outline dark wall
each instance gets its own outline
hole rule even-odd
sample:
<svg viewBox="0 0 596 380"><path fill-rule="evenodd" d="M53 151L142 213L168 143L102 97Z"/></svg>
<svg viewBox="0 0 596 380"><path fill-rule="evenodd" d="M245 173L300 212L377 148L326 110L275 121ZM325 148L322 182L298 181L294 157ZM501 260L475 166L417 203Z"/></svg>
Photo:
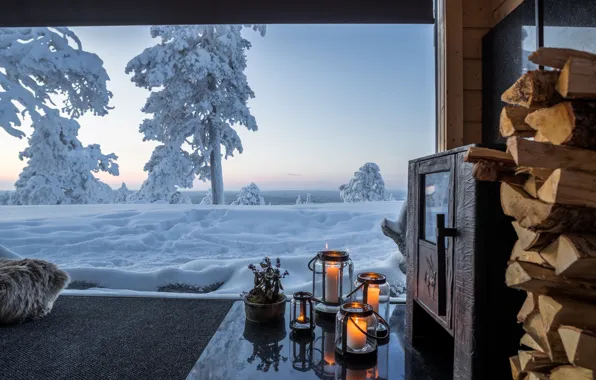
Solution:
<svg viewBox="0 0 596 380"><path fill-rule="evenodd" d="M483 110L482 115L483 125L482 142L490 144L504 141L499 135L499 117L503 104L500 99L502 93L514 83L524 73L523 44L524 38L529 42L528 32L535 31L535 9L533 0L527 0L489 31L483 39L483 77L482 81L483 95ZM536 47L534 42L532 48Z"/></svg>
<svg viewBox="0 0 596 380"><path fill-rule="evenodd" d="M499 133L499 117L503 104L500 100L501 94L509 87L527 70L532 70L538 68L526 58L536 47L535 0L527 0L498 24L483 38L483 143L504 142ZM544 46L551 47L566 47L589 51L596 53L596 0L543 0L544 8Z"/></svg>

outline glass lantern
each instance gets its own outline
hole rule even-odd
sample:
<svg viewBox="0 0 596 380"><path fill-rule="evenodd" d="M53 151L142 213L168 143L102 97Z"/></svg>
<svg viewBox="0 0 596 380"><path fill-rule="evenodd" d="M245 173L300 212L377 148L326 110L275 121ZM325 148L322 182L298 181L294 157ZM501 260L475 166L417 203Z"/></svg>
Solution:
<svg viewBox="0 0 596 380"><path fill-rule="evenodd" d="M313 347L314 333L310 329L307 333L303 332L298 333L294 331L290 334L291 348L292 367L299 372L307 372L312 369L313 361Z"/></svg>
<svg viewBox="0 0 596 380"><path fill-rule="evenodd" d="M320 251L309 263L308 267L313 273L313 293L316 303L315 310L320 313L335 314L339 311L339 306L347 300L352 290L353 280L353 264L346 251L325 250L327 251Z"/></svg>
<svg viewBox="0 0 596 380"><path fill-rule="evenodd" d="M370 272L358 273L354 286L355 288L351 295L351 300L368 304L373 308L374 312L381 316L386 322L389 318L390 300L390 287L385 275L378 273ZM388 332L384 324L378 322L377 327L377 335L388 337Z"/></svg>
<svg viewBox="0 0 596 380"><path fill-rule="evenodd" d="M314 320L313 295L307 292L298 292L294 293L290 308L290 327L295 333L306 332L311 332L315 326Z"/></svg>
<svg viewBox="0 0 596 380"><path fill-rule="evenodd" d="M317 318L316 321L317 328L321 330L313 344L315 346L314 355L314 362L313 371L320 380L335 380L336 368L339 366L336 362L335 347L335 319Z"/></svg>
<svg viewBox="0 0 596 380"><path fill-rule="evenodd" d="M369 360L371 356L376 358L378 344L376 340L387 337L378 337L377 332L377 323L384 323L387 333L389 329L387 323L383 318L377 317L371 305L360 302L350 302L341 305L340 310L337 314L336 321L336 352L345 357L353 357L362 360Z"/></svg>

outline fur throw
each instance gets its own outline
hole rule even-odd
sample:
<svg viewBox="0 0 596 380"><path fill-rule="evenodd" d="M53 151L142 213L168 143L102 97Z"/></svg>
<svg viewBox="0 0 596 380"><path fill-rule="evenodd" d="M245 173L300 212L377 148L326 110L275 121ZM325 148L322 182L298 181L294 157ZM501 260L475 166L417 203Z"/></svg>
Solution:
<svg viewBox="0 0 596 380"><path fill-rule="evenodd" d="M0 259L0 325L7 324L21 323L28 320L42 318L50 312L60 292L69 282L68 274L60 269L54 264L42 260L28 259L16 260Z"/></svg>

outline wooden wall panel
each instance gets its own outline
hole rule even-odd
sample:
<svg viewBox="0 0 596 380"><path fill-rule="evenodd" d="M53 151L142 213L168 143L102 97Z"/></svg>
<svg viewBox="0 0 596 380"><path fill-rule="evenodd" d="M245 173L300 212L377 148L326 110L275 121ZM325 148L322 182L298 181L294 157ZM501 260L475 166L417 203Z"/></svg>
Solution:
<svg viewBox="0 0 596 380"><path fill-rule="evenodd" d="M463 58L480 59L482 58L482 38L491 28L471 28L463 27Z"/></svg>
<svg viewBox="0 0 596 380"><path fill-rule="evenodd" d="M482 101L482 37L498 22L524 1L522 0L439 0L437 6L437 23L438 41L437 45L438 105L437 149L441 151L473 143L481 143Z"/></svg>
<svg viewBox="0 0 596 380"><path fill-rule="evenodd" d="M482 90L482 60L478 59L466 59L463 61L464 79L464 90Z"/></svg>
<svg viewBox="0 0 596 380"><path fill-rule="evenodd" d="M482 90L464 90L464 122L482 122Z"/></svg>
<svg viewBox="0 0 596 380"><path fill-rule="evenodd" d="M492 24L492 3L488 0L463 0L463 6L462 10L463 16L463 27L490 27Z"/></svg>
<svg viewBox="0 0 596 380"><path fill-rule="evenodd" d="M499 22L515 9L515 8L521 4L525 0L503 0L505 1L500 1L498 5L493 8L493 12L492 19L493 25L495 25Z"/></svg>

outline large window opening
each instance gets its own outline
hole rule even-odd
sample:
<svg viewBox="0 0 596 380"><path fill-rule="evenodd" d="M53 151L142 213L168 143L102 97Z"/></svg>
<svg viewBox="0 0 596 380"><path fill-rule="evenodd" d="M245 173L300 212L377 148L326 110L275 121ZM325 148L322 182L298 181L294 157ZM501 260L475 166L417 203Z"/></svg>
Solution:
<svg viewBox="0 0 596 380"><path fill-rule="evenodd" d="M436 139L434 27L429 24L268 25L264 28L217 26L153 27L145 26L0 29L0 109L0 162L0 244L16 255L53 261L72 275L71 289L108 288L116 291L211 292L231 296L250 289L253 279L246 265L259 262L264 256L278 258L291 275L284 280L287 293L308 288L311 276L306 263L324 247L348 250L358 272L377 271L386 274L396 297L404 293L405 277L400 268L401 255L394 241L384 235L380 225L383 219L396 220L406 196L408 160L433 153Z"/></svg>

